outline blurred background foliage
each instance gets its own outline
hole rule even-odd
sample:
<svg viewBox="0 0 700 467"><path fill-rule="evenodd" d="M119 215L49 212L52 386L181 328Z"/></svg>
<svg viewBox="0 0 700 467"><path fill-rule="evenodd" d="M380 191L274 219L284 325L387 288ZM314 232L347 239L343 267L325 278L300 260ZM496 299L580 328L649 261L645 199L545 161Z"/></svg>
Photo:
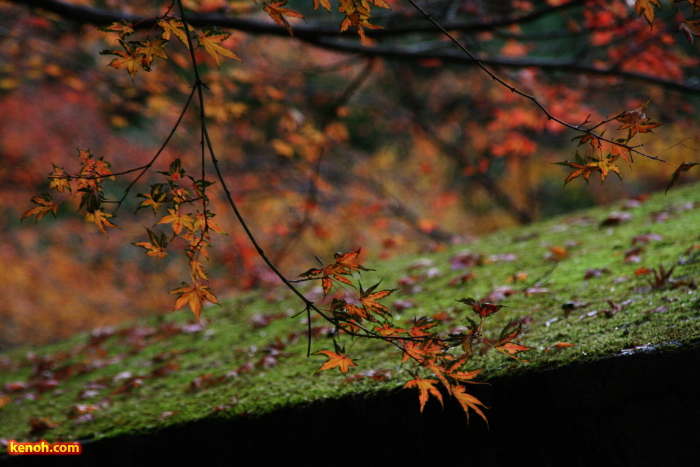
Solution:
<svg viewBox="0 0 700 467"><path fill-rule="evenodd" d="M235 31L225 44L242 59L217 64L197 50L208 91L206 113L219 160L236 199L271 259L291 278L317 264L314 255L328 259L331 253L363 247L363 263L381 269L380 259L403 253L433 250L502 228L665 188L675 168L684 161L697 160L698 137L696 112L700 90L697 47L678 32L678 13L668 1L657 13L653 28L635 14L632 2L574 1L569 9L554 1L464 1L428 1L425 6L439 22L482 25L454 33L495 72L522 91L534 95L554 115L572 124L602 121L650 100L647 115L665 125L639 137L647 154L663 158L667 163L636 157L633 167L621 164L623 179L562 182L569 172L551 163L574 159L577 134L549 120L534 104L501 87L455 52L448 40L427 30L375 36L364 50L354 35L299 37ZM50 341L81 331L171 309L174 297L166 293L187 276L187 259L177 251L158 261L129 243L141 241L156 219L146 209L134 214L140 200L132 197L114 219L123 228L106 238L91 224L86 224L73 201L65 201L57 218L19 221L32 196L49 190L47 176L54 164L73 172L78 166L76 147L111 161L114 173L142 165L153 156L176 120L192 85L185 47L169 45L169 62L160 60L150 73L138 72L133 82L126 72L107 68L110 58L98 54L104 49L118 47L116 35L100 32L95 25L31 6L33 1L0 2L0 205L3 214L0 279L8 293L0 303L0 347ZM235 291L276 284L229 213L216 184L210 195L217 222L229 235L216 237L209 267L213 289L221 298ZM164 170L178 156L193 175L198 174L200 136L196 112L192 112L153 169ZM249 1L203 0L186 4L195 12L266 22L261 6ZM71 4L147 16L164 11L158 2L78 1ZM340 17L296 1L288 6L306 14L306 21L291 21L293 27L337 29ZM390 11L377 12L373 22L388 27L424 23L406 3L395 0ZM109 197L118 198L134 177L127 175L107 184ZM135 194L164 179L153 171L131 192ZM548 13L523 22L501 20L550 9ZM606 134L625 136L612 121ZM681 179L687 183L697 176L690 172Z"/></svg>

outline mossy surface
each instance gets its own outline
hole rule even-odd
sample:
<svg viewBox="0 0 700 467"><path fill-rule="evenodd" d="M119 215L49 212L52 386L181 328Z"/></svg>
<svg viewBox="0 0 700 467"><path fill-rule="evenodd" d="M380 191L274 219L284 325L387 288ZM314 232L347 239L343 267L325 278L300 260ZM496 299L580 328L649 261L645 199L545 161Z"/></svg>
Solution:
<svg viewBox="0 0 700 467"><path fill-rule="evenodd" d="M377 271L363 273L362 282L366 288L382 279L382 287L398 289L383 302L390 306L399 300L394 322L405 325L415 316L435 316L443 320L443 329L450 330L465 325L464 317L473 312L455 300L467 297L491 301L507 306L484 322L496 334L510 319L522 319L523 332L518 341L533 348L523 356L531 363L519 363L493 350L470 361L470 369L483 368L481 380L522 372L535 372L574 362L646 352L672 351L700 340L700 302L696 288L700 266L700 193L696 184L655 195L640 204L625 202L498 233L441 251L365 264ZM409 379L394 348L377 342L353 344L350 356L359 366L345 376L334 370L316 374L325 357L307 355L305 314L296 315L304 306L281 287L242 296L204 310L206 325L200 329L185 312L144 320L122 329L95 332L42 348L17 348L0 355L0 439L23 441L89 440L150 432L207 418L228 419L266 414L282 408L328 398L363 397L400 388ZM312 351L333 348L321 321L313 320ZM31 429L31 419L43 420L55 427ZM320 293L309 283L302 287L320 302ZM653 283L663 268L671 277ZM462 284L458 277L471 272L474 276ZM574 346L557 348L562 342Z"/></svg>

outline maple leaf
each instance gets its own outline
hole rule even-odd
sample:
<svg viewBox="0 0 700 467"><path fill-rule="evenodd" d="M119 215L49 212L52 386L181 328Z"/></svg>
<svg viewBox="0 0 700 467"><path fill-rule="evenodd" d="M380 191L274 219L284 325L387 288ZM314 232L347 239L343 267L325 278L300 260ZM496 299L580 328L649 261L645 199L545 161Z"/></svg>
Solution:
<svg viewBox="0 0 700 467"><path fill-rule="evenodd" d="M205 48L206 52L214 58L218 66L220 67L220 62L219 55L241 61L240 58L231 51L219 45L224 41L230 37L231 33L216 34L212 32L206 32L201 35L197 34L199 45Z"/></svg>
<svg viewBox="0 0 700 467"><path fill-rule="evenodd" d="M32 197L31 202L38 205L37 207L28 210L22 215L21 220L22 220L29 216L36 215L35 223L36 223L48 213L52 213L55 219L57 213L58 205L55 204L50 194L43 194L39 196Z"/></svg>
<svg viewBox="0 0 700 467"><path fill-rule="evenodd" d="M141 202L137 208L137 211L142 208L150 207L153 211L154 214L156 214L162 204L168 200L167 193L162 191L163 185L159 183L151 186L151 192L148 194L140 193L135 196L142 198L145 198L145 200Z"/></svg>
<svg viewBox="0 0 700 467"><path fill-rule="evenodd" d="M169 209L168 210L170 214L160 219L156 224L172 223L172 228L175 235L180 234L185 226L189 231L193 230L193 220L189 214L180 214L179 210Z"/></svg>
<svg viewBox="0 0 700 467"><path fill-rule="evenodd" d="M119 22L115 22L108 26L104 26L100 28L101 31L108 32L115 32L119 34L119 38L122 39L125 37L134 33L134 30L131 23L125 20Z"/></svg>
<svg viewBox="0 0 700 467"><path fill-rule="evenodd" d="M336 263L339 267L347 269L349 271L356 271L358 270L371 271L371 269L367 269L354 260L358 257L361 251L361 248L358 248L357 250L345 253L335 253L334 256Z"/></svg>
<svg viewBox="0 0 700 467"><path fill-rule="evenodd" d="M313 268L301 274L300 277L310 277L320 275L322 280L322 287L324 291L324 296L327 296L333 285L332 281L335 280L353 286L352 281L342 276L351 274L352 271L365 270L371 270L364 267L355 261L361 250L359 247L357 250L346 253L335 253L334 256L336 262L323 268Z"/></svg>
<svg viewBox="0 0 700 467"><path fill-rule="evenodd" d="M454 379L459 381L472 383L475 384L481 384L470 380L478 375L481 371L481 368L470 372L452 372L447 374Z"/></svg>
<svg viewBox="0 0 700 467"><path fill-rule="evenodd" d="M423 363L443 353L445 345L434 339L428 339L423 341L416 341L414 340L406 342L402 341L403 350L404 354L403 353L402 363L406 362L409 358L412 358L418 362Z"/></svg>
<svg viewBox="0 0 700 467"><path fill-rule="evenodd" d="M679 178L681 173L687 171L693 167L699 164L694 162L684 162L675 170L669 183L666 188L665 193L667 193L669 189L673 187Z"/></svg>
<svg viewBox="0 0 700 467"><path fill-rule="evenodd" d="M621 174L618 167L613 163L618 157L611 154L608 154L605 159L595 159L595 162L590 163L595 165L601 173L601 183L604 182L605 178L611 171L617 174L620 179L622 179Z"/></svg>
<svg viewBox="0 0 700 467"><path fill-rule="evenodd" d="M399 328L394 327L394 325L389 323L385 323L384 325L375 327L373 330L383 336L390 336L402 333L407 331L405 329Z"/></svg>
<svg viewBox="0 0 700 467"><path fill-rule="evenodd" d="M196 283L193 287L184 282L182 282L182 287L170 291L171 294L176 294L180 295L177 299L174 305L173 311L177 310L188 304L195 317L199 321L204 301L208 301L212 303L219 304L217 299L210 290L208 286Z"/></svg>
<svg viewBox="0 0 700 467"><path fill-rule="evenodd" d="M214 214L208 211L207 210L206 215L200 211L195 214L195 219L192 230L195 233L199 228L208 238L211 231L221 234L226 235L226 234L217 223L213 220Z"/></svg>
<svg viewBox="0 0 700 467"><path fill-rule="evenodd" d="M114 176L109 168L110 164L102 158L95 160L90 150L82 150L78 149L82 165L79 175L81 176L85 176L101 178L108 178L115 180Z"/></svg>
<svg viewBox="0 0 700 467"><path fill-rule="evenodd" d="M171 17L166 18L168 19L160 19L157 24L163 29L161 36L164 40L169 41L173 33L183 44L189 48L189 44L187 39L187 35L183 27L182 19ZM189 27L190 31L194 28Z"/></svg>
<svg viewBox="0 0 700 467"><path fill-rule="evenodd" d="M595 163L581 164L575 162L567 161L557 162L554 164L568 166L575 168L575 170L569 174L565 180L565 184L574 179L581 176L588 182L589 178L592 173L596 171L600 171L600 167L598 167Z"/></svg>
<svg viewBox="0 0 700 467"><path fill-rule="evenodd" d="M303 15L293 10L283 7L287 2L284 0L279 2L275 2L270 4L265 3L263 8L274 21L279 25L285 27L291 36L293 36L293 32L291 27L285 16L300 18L304 18ZM317 7L316 0L315 1L315 10ZM326 8L330 11L330 5ZM328 0L322 0L327 3L328 3Z"/></svg>
<svg viewBox="0 0 700 467"><path fill-rule="evenodd" d="M433 333L426 331L429 329L437 325L439 323L427 317L422 317L416 321L414 318L414 324L412 328L409 332L410 335L414 337L428 336Z"/></svg>
<svg viewBox="0 0 700 467"><path fill-rule="evenodd" d="M369 0L369 2L364 0L339 0L338 12L344 13L345 17L341 24L340 29L341 33L347 30L351 24L356 28L361 40L363 46L367 45L367 39L363 27L370 29L381 29L382 27L370 23L371 15L369 3L382 8L390 8L383 0Z"/></svg>
<svg viewBox="0 0 700 467"><path fill-rule="evenodd" d="M110 213L106 213L98 209L97 209L92 212L88 212L85 219L86 222L94 222L103 233L108 236L106 231L105 226L115 228L121 228L108 220L114 216Z"/></svg>
<svg viewBox="0 0 700 467"><path fill-rule="evenodd" d="M469 409L471 409L477 413L484 420L488 427L488 421L485 415L478 406L485 407L481 401L475 397L467 393L465 387L461 385L453 385L450 389L452 396L456 398L459 403L462 407L467 417L467 422L469 422Z"/></svg>
<svg viewBox="0 0 700 467"><path fill-rule="evenodd" d="M592 149L596 149L601 147L601 142L599 138L595 136L588 134L583 134L585 135L580 135L573 138L572 141L579 140L578 147L587 143L591 146Z"/></svg>
<svg viewBox="0 0 700 467"><path fill-rule="evenodd" d="M159 258L163 258L169 254L165 250L168 243L165 234L162 232L159 238L154 232L147 228L146 229L149 236L150 242L142 242L132 243L132 245L144 248L147 250L146 255Z"/></svg>
<svg viewBox="0 0 700 467"><path fill-rule="evenodd" d="M633 163L632 157L631 150L621 145L616 144L612 144L611 153L614 158L621 157L630 165Z"/></svg>
<svg viewBox="0 0 700 467"><path fill-rule="evenodd" d="M623 124L617 129L628 129L628 140L637 133L649 133L652 129L662 125L661 123L650 122L648 117L646 116L645 111L650 101L646 101L645 103L633 110L624 112L619 116L615 118L615 119Z"/></svg>
<svg viewBox="0 0 700 467"><path fill-rule="evenodd" d="M486 302L482 303L472 298L468 298L462 299L456 301L464 303L472 307L473 311L482 318L484 318L490 315L495 313L502 308L506 306L502 305L498 305L491 303Z"/></svg>
<svg viewBox="0 0 700 467"><path fill-rule="evenodd" d="M167 60L168 57L163 48L167 41L163 39L150 39L150 38L145 41L139 42L135 52L144 55L143 64L144 68L148 69L154 57L160 57Z"/></svg>
<svg viewBox="0 0 700 467"><path fill-rule="evenodd" d="M419 398L421 414L430 395L432 395L438 399L443 406L443 401L442 396L438 389L434 385L439 381L430 379L424 379L417 376L412 380L408 381L403 388L408 388L415 387L420 391Z"/></svg>
<svg viewBox="0 0 700 467"><path fill-rule="evenodd" d="M70 184L69 177L66 173L62 167L59 167L54 164L53 166L53 170L48 177L51 181L50 182L49 189L55 189L59 192L63 192L64 190L73 191Z"/></svg>
<svg viewBox="0 0 700 467"><path fill-rule="evenodd" d="M314 10L318 10L319 6L323 6L326 10L330 12L331 8L329 0L314 0Z"/></svg>
<svg viewBox="0 0 700 467"><path fill-rule="evenodd" d="M326 350L322 350L314 353L317 354L323 354L327 356L329 360L321 366L321 368L316 373L338 367L340 371L344 374L348 372L350 366L358 366L343 353L336 353Z"/></svg>
<svg viewBox="0 0 700 467"><path fill-rule="evenodd" d="M383 290L378 292L374 292L375 288L379 285L379 282L365 291L360 289L361 294L360 298L360 302L365 310L370 313L375 313L383 315L391 314L386 306L376 301L392 293L395 290Z"/></svg>
<svg viewBox="0 0 700 467"><path fill-rule="evenodd" d="M190 262L190 274L195 280L198 279L209 280L204 270L201 262L193 259Z"/></svg>
<svg viewBox="0 0 700 467"><path fill-rule="evenodd" d="M679 25L678 29L684 33L688 42L692 45L694 42L694 36L700 36L700 20L696 20L692 21L688 20L683 20Z"/></svg>
<svg viewBox="0 0 700 467"><path fill-rule="evenodd" d="M643 15L650 25L653 23L655 14L653 5L661 9L661 5L658 0L635 0L635 11L639 16Z"/></svg>
<svg viewBox="0 0 700 467"><path fill-rule="evenodd" d="M520 353L531 349L529 347L511 342L521 331L522 323L518 320L514 320L505 326L501 332L499 337L495 342L484 338L484 341L503 353L516 360L523 362L528 362L515 356Z"/></svg>
<svg viewBox="0 0 700 467"><path fill-rule="evenodd" d="M144 56L137 51L136 43L129 43L119 40L120 44L126 49L122 51L116 50L104 50L99 54L104 55L115 55L119 56L111 61L108 66L109 66L119 69L126 68L132 80L140 67L143 67L147 71L149 71L148 65L144 63Z"/></svg>

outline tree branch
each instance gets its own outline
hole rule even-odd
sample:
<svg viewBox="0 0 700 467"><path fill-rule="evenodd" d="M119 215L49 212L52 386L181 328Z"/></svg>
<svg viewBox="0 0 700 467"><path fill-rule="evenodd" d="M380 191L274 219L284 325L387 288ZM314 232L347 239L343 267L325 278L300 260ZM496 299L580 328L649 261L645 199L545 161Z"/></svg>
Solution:
<svg viewBox="0 0 700 467"><path fill-rule="evenodd" d="M321 24L313 23L293 25L295 38L322 48L349 53L357 53L370 57L420 59L439 59L449 63L457 63L475 66L480 62L486 66L516 69L532 67L540 69L625 78L687 93L700 94L700 86L687 82L681 82L637 72L621 70L615 67L598 67L591 64L572 61L560 61L534 58L478 57L475 61L453 50L444 50L445 43L435 43L441 48L408 46L404 47L378 46L364 46L340 33L336 24ZM123 20L133 22L136 28L150 28L156 23L157 17L148 17L71 4L56 0L8 0L14 4L43 9L79 23L102 26ZM290 37L285 27L255 19L229 17L219 13L211 14L188 14L188 22L194 26L218 26L246 33ZM573 0L557 7L545 7L526 15L484 22L449 21L441 23L445 30L466 33L485 31L534 20L546 15L581 5L584 0ZM435 27L422 19L419 23L402 18L402 24L392 24L385 29L365 30L367 37L378 38L423 33L436 33ZM389 24L399 15L385 15L384 19Z"/></svg>

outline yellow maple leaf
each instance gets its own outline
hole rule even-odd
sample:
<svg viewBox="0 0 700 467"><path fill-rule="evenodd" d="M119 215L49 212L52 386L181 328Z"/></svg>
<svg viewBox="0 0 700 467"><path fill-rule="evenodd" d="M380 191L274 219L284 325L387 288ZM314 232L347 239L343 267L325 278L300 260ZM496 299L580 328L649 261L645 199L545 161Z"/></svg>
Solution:
<svg viewBox="0 0 700 467"><path fill-rule="evenodd" d="M119 69L126 68L133 80L136 73L141 66L144 66L144 56L136 51L138 50L130 44L120 40L120 44L126 49L122 51L116 50L105 50L99 53L105 55L116 55L119 57L112 60L109 64L109 66ZM148 70L147 64L144 69Z"/></svg>
<svg viewBox="0 0 700 467"><path fill-rule="evenodd" d="M106 213L100 210L95 210L92 212L88 212L85 219L86 222L94 222L98 227L106 236L108 235L105 226L115 228L121 228L108 220L110 218L114 216L112 214Z"/></svg>
<svg viewBox="0 0 700 467"><path fill-rule="evenodd" d="M49 176L50 181L51 180L49 188L51 189L55 189L59 192L63 192L65 190L72 191L68 176L62 167L59 167L54 164L53 166L53 170Z"/></svg>
<svg viewBox="0 0 700 467"><path fill-rule="evenodd" d="M167 60L168 57L163 48L167 41L163 39L148 39L145 41L140 42L136 49L136 53L144 54L143 63L144 68L148 69L154 57L160 57Z"/></svg>
<svg viewBox="0 0 700 467"><path fill-rule="evenodd" d="M198 36L199 45L205 48L206 52L210 54L215 60L218 66L220 66L220 62L219 55L235 59L240 61L240 58L236 56L233 52L220 45L224 41L230 37L230 33L226 33L215 35L211 35L214 33L206 32L203 34Z"/></svg>
<svg viewBox="0 0 700 467"><path fill-rule="evenodd" d="M193 287L184 282L183 281L182 287L170 291L171 294L176 294L180 295L177 299L174 305L173 311L177 310L188 304L195 317L199 321L204 301L208 301L212 303L219 304L218 300L213 294L208 286L196 283Z"/></svg>
<svg viewBox="0 0 700 467"><path fill-rule="evenodd" d="M189 46L186 33L183 27L182 19L171 17L166 18L168 19L163 19L159 20L157 24L163 29L161 36L165 41L169 41L173 34L184 44L189 48ZM189 30L192 30L191 26Z"/></svg>
<svg viewBox="0 0 700 467"><path fill-rule="evenodd" d="M643 14L646 19L650 25L653 23L655 13L654 10L654 5L661 9L661 5L658 0L635 0L635 10L637 14L641 16Z"/></svg>
<svg viewBox="0 0 700 467"><path fill-rule="evenodd" d="M172 223L172 228L175 235L179 235L185 227L192 232L194 225L194 221L189 214L182 214L177 210L172 209L168 209L170 214L160 219L156 224Z"/></svg>
<svg viewBox="0 0 700 467"><path fill-rule="evenodd" d="M106 32L115 32L119 34L119 38L122 39L126 36L133 34L134 30L131 23L127 21L123 20L120 22L115 22L108 26L105 26L99 29Z"/></svg>

